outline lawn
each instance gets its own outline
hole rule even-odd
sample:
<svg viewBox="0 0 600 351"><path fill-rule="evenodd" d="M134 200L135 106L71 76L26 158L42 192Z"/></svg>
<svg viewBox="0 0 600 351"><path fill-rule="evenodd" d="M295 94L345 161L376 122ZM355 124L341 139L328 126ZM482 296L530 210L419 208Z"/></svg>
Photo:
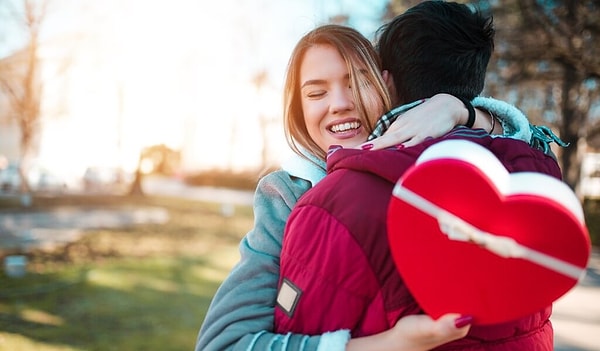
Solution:
<svg viewBox="0 0 600 351"><path fill-rule="evenodd" d="M216 289L238 258L237 246L240 239L252 225L252 213L249 207L236 207L234 217L223 216L219 205L166 198L149 197L143 198L94 197L35 198L35 210L65 206L103 207L160 206L168 210L170 220L165 225L140 225L119 229L91 230L80 240L68 246L50 251L40 251L29 253L28 274L22 278L10 278L0 272L0 350L18 351L23 350L49 351L62 350L192 350L197 333L209 303Z"/></svg>
<svg viewBox="0 0 600 351"><path fill-rule="evenodd" d="M103 197L61 197L57 198L36 198L30 211L52 209L61 206L116 208L142 206L160 206L169 212L169 221L163 225L140 225L119 229L91 230L77 242L56 250L30 252L27 276L20 278L7 278L0 269L0 350L18 351L133 350L192 350L204 314L216 289L238 258L237 246L240 239L252 225L253 217L250 207L236 207L234 217L223 216L220 205L168 198L150 197L141 198ZM587 223L597 246L600 227L600 207L597 202L587 202L585 206ZM18 211L13 204L0 202L0 211Z"/></svg>

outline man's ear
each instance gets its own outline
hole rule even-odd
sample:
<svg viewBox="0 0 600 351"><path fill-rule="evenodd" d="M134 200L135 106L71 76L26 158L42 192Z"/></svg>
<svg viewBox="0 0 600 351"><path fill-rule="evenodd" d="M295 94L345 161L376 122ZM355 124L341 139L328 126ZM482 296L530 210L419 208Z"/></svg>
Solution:
<svg viewBox="0 0 600 351"><path fill-rule="evenodd" d="M394 81L393 76L390 74L388 70L383 70L382 73L382 77L386 85L394 103L395 103L396 97L396 93Z"/></svg>
<svg viewBox="0 0 600 351"><path fill-rule="evenodd" d="M386 84L387 85L389 84L388 81L390 77L390 74L388 70L383 70L382 73L382 77L384 81Z"/></svg>

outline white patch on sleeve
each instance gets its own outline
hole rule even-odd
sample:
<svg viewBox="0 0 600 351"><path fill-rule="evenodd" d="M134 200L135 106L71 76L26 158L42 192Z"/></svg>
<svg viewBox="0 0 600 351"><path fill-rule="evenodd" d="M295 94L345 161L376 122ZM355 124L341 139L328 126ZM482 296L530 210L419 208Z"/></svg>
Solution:
<svg viewBox="0 0 600 351"><path fill-rule="evenodd" d="M277 300L277 304L290 318L293 317L294 311L297 305L301 295L302 291L295 285L290 281L284 278L278 292Z"/></svg>

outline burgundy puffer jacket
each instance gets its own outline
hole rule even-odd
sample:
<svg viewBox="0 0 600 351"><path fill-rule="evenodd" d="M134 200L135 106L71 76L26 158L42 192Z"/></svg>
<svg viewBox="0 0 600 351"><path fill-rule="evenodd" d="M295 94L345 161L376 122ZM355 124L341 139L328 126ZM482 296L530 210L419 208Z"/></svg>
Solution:
<svg viewBox="0 0 600 351"><path fill-rule="evenodd" d="M510 172L523 171L538 171L561 179L559 166L554 159L530 148L525 142L506 138L492 138L481 130L473 130L459 127L442 137L400 151L393 149L374 151L343 149L333 152L328 159L329 175L301 197L288 220L281 257L280 288L275 315L275 330L281 333L319 334L340 329L349 329L353 337L375 334L393 327L398 319L409 314L423 313L405 286L391 258L386 232L386 214L393 187L401 175L413 164L422 151L433 143L446 139L467 139L490 149ZM467 337L442 346L437 350L475 350L518 351L553 350L553 330L550 322L551 306L543 310L513 322L490 326L473 326ZM444 298L444 292L440 291L440 298Z"/></svg>

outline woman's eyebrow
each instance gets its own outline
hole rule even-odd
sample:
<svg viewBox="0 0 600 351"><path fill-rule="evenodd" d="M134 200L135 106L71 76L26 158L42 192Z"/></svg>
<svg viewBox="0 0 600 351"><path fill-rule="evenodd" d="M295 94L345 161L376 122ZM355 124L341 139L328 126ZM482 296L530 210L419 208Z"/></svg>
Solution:
<svg viewBox="0 0 600 351"><path fill-rule="evenodd" d="M326 80L318 79L314 79L312 80L308 80L304 82L301 86L301 88L303 88L310 85L315 85L326 84ZM344 77L344 79L348 79L350 78L350 74L346 74Z"/></svg>
<svg viewBox="0 0 600 351"><path fill-rule="evenodd" d="M324 80L319 79L316 79L312 80L308 80L303 83L301 87L302 88L303 88L310 85L317 85L324 84L327 82Z"/></svg>

